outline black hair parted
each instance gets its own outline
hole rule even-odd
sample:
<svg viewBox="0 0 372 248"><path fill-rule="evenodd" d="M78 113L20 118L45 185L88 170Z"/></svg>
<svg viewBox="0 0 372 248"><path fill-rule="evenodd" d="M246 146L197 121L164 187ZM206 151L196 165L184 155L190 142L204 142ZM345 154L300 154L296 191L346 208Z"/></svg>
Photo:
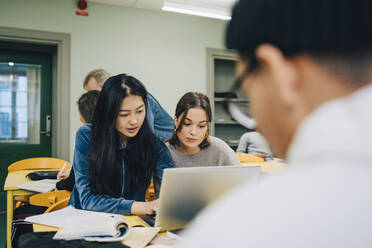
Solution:
<svg viewBox="0 0 372 248"><path fill-rule="evenodd" d="M136 95L141 97L146 107L147 99L147 93L146 89L142 83L134 77L122 74L111 77L106 81L100 94L92 120L91 146L89 157L89 171L90 185L93 193L101 194L113 197L121 197L120 183L122 175L119 172L120 169L117 164L117 160L123 160L129 174L130 184L134 187L146 189L149 185L157 163L156 138L151 129L147 121L145 120L136 136L128 139L128 142L124 150L120 150L120 134L116 128L116 120L119 114L122 102L128 95Z"/></svg>

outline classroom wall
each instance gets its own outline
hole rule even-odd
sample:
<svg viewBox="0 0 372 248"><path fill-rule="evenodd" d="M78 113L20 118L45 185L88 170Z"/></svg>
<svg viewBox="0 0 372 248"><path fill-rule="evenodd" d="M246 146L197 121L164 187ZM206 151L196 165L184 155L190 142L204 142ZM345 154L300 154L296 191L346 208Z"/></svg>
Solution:
<svg viewBox="0 0 372 248"><path fill-rule="evenodd" d="M173 116L177 100L187 91L197 91L206 92L206 47L223 48L223 39L226 22L218 20L164 12L129 8L95 3L89 3L88 9L89 17L75 16L76 0L0 0L0 26L37 30L67 33L71 34L71 96L72 104L70 110L70 153L72 159L72 154L76 131L80 125L75 102L84 91L82 87L82 82L87 72L96 68L104 68L114 74L125 72L134 76L141 80L169 113Z"/></svg>

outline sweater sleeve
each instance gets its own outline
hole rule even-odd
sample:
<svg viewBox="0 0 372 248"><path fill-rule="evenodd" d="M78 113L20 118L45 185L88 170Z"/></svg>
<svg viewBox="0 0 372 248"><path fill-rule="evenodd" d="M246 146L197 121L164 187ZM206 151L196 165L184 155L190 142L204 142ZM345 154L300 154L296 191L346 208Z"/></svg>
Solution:
<svg viewBox="0 0 372 248"><path fill-rule="evenodd" d="M234 151L232 150L230 146L229 146L222 140L215 137L213 138L215 139L214 141L217 149L216 153L217 151L216 157L217 155L219 159L218 164L221 165L225 166L232 165L240 165L240 162Z"/></svg>
<svg viewBox="0 0 372 248"><path fill-rule="evenodd" d="M57 181L56 188L59 190L63 190L72 191L75 184L75 177L73 168L71 168L70 175L65 179L58 182Z"/></svg>
<svg viewBox="0 0 372 248"><path fill-rule="evenodd" d="M240 139L238 147L236 151L238 153L247 153L248 151L249 139L249 135L246 133L242 135Z"/></svg>
<svg viewBox="0 0 372 248"><path fill-rule="evenodd" d="M79 129L76 136L76 141L74 155L74 165L73 165L75 172L76 182L75 186L78 193L81 208L87 210L115 213L127 215L131 214L130 210L132 205L134 201L121 198L113 198L108 196L97 194L92 193L89 183L88 165L89 157L90 146L91 132L90 127L86 125ZM74 201L70 204L74 205Z"/></svg>

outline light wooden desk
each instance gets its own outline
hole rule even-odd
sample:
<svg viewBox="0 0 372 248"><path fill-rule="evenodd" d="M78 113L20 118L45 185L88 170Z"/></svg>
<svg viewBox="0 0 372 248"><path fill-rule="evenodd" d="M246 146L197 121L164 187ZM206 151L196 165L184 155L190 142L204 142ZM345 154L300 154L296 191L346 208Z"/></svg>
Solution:
<svg viewBox="0 0 372 248"><path fill-rule="evenodd" d="M19 171L9 172L6 178L4 186L4 191L8 192L7 193L7 248L11 248L11 234L13 217L14 209L14 201L15 196L20 196L38 194L35 192L18 189L18 186L31 181L33 181L26 177L26 175L37 170L23 170ZM43 171L45 170L49 170L47 169L43 169ZM56 169L52 169L50 170L54 170Z"/></svg>
<svg viewBox="0 0 372 248"><path fill-rule="evenodd" d="M278 172L283 170L286 168L285 164L281 162L269 161L268 162L264 162L246 163L242 163L242 165L247 166L257 166L257 165L261 166L260 168L260 172L263 173L267 173Z"/></svg>

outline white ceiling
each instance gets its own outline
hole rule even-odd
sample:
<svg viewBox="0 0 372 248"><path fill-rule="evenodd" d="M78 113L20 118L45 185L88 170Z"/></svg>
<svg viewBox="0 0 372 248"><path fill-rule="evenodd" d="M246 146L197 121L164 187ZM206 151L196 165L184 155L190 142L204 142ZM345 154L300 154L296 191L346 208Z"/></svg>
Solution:
<svg viewBox="0 0 372 248"><path fill-rule="evenodd" d="M128 7L137 8L156 10L161 10L163 4L163 0L88 0L88 2L94 2L106 4L117 5ZM174 2L180 2L180 3L200 6L214 8L225 9L229 12L232 6L236 1L237 0L171 0Z"/></svg>

